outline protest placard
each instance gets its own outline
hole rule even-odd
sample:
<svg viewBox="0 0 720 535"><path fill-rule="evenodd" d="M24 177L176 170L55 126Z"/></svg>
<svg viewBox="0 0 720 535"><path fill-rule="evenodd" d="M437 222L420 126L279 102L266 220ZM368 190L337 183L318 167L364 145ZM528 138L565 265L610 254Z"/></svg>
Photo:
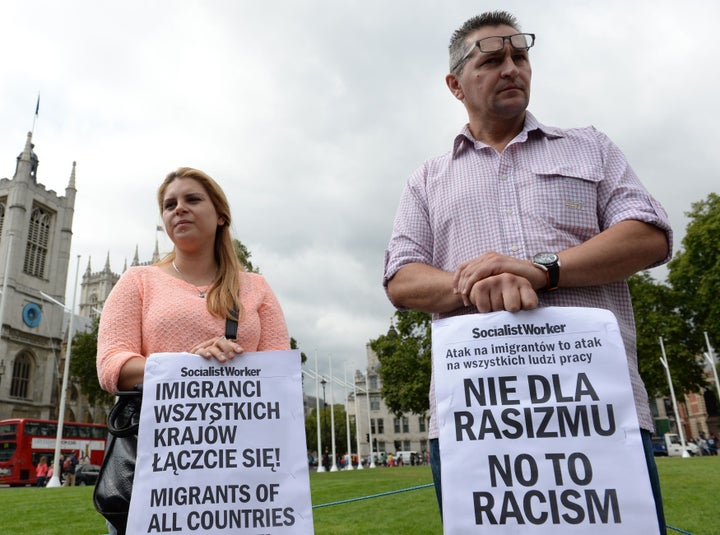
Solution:
<svg viewBox="0 0 720 535"><path fill-rule="evenodd" d="M312 534L313 530L302 399L300 357L297 350L245 354L225 363L188 354L166 353L150 355L146 364L137 460L127 532L135 534L166 533L243 534L253 535Z"/></svg>
<svg viewBox="0 0 720 535"><path fill-rule="evenodd" d="M629 375L626 354L615 317L608 310L549 307L530 311L466 315L434 321L432 330L433 354L442 472L444 530L446 534L615 534L658 533L658 526Z"/></svg>

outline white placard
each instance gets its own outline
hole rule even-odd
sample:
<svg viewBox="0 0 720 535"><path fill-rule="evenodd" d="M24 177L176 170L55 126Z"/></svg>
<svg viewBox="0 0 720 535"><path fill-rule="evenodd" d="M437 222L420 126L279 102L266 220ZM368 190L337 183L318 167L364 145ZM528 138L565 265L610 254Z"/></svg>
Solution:
<svg viewBox="0 0 720 535"><path fill-rule="evenodd" d="M280 534L313 534L313 528L301 384L301 359L298 350L244 354L224 364L189 354L166 353L150 355L146 364L136 469L127 532L135 534L178 533L271 535Z"/></svg>
<svg viewBox="0 0 720 535"><path fill-rule="evenodd" d="M623 343L614 314L599 309L549 307L530 311L467 315L432 322L433 362L438 409L442 474L444 534L615 534L658 533L658 524L640 434Z"/></svg>

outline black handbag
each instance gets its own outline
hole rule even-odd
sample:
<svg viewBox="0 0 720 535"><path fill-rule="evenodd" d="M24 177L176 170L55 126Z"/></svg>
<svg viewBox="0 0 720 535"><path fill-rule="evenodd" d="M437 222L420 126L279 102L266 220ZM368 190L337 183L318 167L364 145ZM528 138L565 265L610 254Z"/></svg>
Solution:
<svg viewBox="0 0 720 535"><path fill-rule="evenodd" d="M117 392L118 399L109 414L107 423L108 433L105 455L93 493L94 507L117 531L117 535L125 535L133 484L137 452L138 432L142 400L142 385L136 385L133 391ZM225 336L229 339L236 339L238 323L236 319L227 319ZM233 311L233 316L237 318L237 311Z"/></svg>
<svg viewBox="0 0 720 535"><path fill-rule="evenodd" d="M125 535L133 483L137 450L137 438L141 408L142 394L142 385L137 385L135 391L118 392L118 400L109 413L107 424L108 434L105 455L95 487L93 497L95 508L111 524L116 528L118 535Z"/></svg>

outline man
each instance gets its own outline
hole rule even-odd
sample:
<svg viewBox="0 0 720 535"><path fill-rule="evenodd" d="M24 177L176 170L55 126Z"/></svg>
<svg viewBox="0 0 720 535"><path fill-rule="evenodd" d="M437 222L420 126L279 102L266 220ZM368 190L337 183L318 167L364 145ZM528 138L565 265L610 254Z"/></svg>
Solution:
<svg viewBox="0 0 720 535"><path fill-rule="evenodd" d="M74 454L70 452L65 458L62 465L62 473L64 477L63 486L75 486L75 475L76 469L78 462Z"/></svg>
<svg viewBox="0 0 720 535"><path fill-rule="evenodd" d="M660 491L650 438L653 423L645 389L638 372L633 314L626 278L636 272L669 260L672 248L672 234L663 208L649 195L627 163L622 153L605 135L592 128L566 130L542 125L527 111L532 74L528 53L536 36L522 33L514 16L498 10L469 19L453 34L450 45L450 71L445 80L452 94L465 106L469 121L447 154L426 162L410 178L402 194L386 256L384 278L387 293L394 306L431 312L435 318L471 313L531 309L540 306L582 306L609 309L617 317L625 345L635 401L661 529L665 533ZM430 450L436 491L441 504L439 451L434 380L430 392Z"/></svg>

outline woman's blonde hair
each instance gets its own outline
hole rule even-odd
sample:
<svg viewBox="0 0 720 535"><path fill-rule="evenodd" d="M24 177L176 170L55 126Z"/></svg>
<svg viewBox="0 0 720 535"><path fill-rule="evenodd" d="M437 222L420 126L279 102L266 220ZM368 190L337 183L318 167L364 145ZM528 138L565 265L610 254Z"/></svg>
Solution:
<svg viewBox="0 0 720 535"><path fill-rule="evenodd" d="M214 256L218 267L218 271L214 280L211 285L206 297L208 311L216 317L229 318L238 318L242 312L239 300L239 292L240 286L238 273L242 268L235 252L230 231L231 215L228 201L221 187L207 174L199 170L187 167L182 167L169 173L158 189L157 200L162 215L163 209L163 200L168 185L177 179L191 178L200 183L212 202L219 217L223 220L224 224L217 226L214 244ZM157 263L166 264L175 259L175 248L169 254Z"/></svg>

